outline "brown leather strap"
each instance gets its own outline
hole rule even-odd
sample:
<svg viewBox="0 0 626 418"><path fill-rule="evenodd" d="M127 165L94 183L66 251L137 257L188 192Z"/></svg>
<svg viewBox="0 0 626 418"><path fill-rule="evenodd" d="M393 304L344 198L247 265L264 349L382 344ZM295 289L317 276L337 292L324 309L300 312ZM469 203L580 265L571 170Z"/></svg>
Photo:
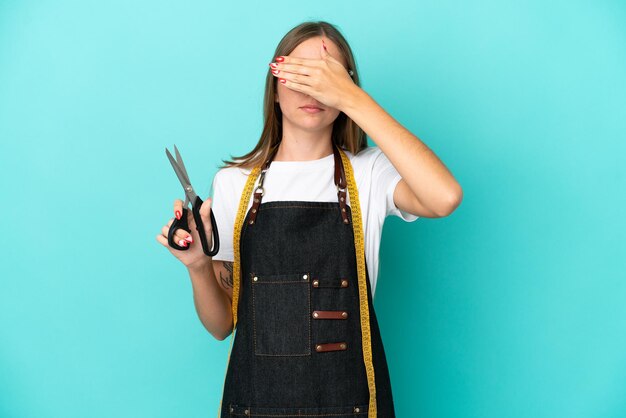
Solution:
<svg viewBox="0 0 626 418"><path fill-rule="evenodd" d="M315 344L315 348L317 352L326 352L331 351L346 350L347 348L347 343L345 342L336 342L334 343L317 343Z"/></svg>
<svg viewBox="0 0 626 418"><path fill-rule="evenodd" d="M341 214L344 224L348 224L349 222L346 209L346 199L347 193L346 189L347 185L343 163L336 145L332 144L335 165L334 172L334 181L338 191L337 194ZM264 193L263 184L265 174L268 169L278 150L278 144L276 144L264 164L259 177L259 183L253 195L253 202L249 219L248 220L248 225L253 225Z"/></svg>
<svg viewBox="0 0 626 418"><path fill-rule="evenodd" d="M348 286L348 278L317 278L312 280L312 286L315 288L323 288L327 287L336 288L344 288Z"/></svg>
<svg viewBox="0 0 626 418"><path fill-rule="evenodd" d="M348 312L344 311L322 310L317 310L313 311L312 316L315 319L347 319L348 316Z"/></svg>
<svg viewBox="0 0 626 418"><path fill-rule="evenodd" d="M333 143L333 151L334 155L335 165L334 181L337 187L337 192L340 210L342 218L344 224L349 224L349 221L346 210L346 198L347 194L346 190L347 184L345 173L342 160L338 150Z"/></svg>
<svg viewBox="0 0 626 418"><path fill-rule="evenodd" d="M250 225L254 224L256 216L256 214L260 205L261 199L262 193L263 195L263 190L259 191L255 191L254 196L253 204L251 208L251 214L248 222Z"/></svg>
<svg viewBox="0 0 626 418"><path fill-rule="evenodd" d="M254 224L257 212L261 202L264 191L263 187L263 183L266 171L268 170L271 163L277 152L278 148L278 144L276 144L265 162L259 177L259 183L254 193L253 198L253 204L251 208L251 213L248 222L249 226L250 225Z"/></svg>

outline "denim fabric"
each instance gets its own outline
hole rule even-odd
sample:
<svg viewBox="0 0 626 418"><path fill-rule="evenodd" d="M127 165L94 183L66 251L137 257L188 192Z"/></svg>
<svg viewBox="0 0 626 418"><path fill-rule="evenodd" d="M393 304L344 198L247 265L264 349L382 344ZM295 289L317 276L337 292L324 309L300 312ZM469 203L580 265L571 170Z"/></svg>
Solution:
<svg viewBox="0 0 626 418"><path fill-rule="evenodd" d="M369 393L361 343L360 312L357 268L352 223L343 224L338 202L290 201L271 201L260 204L254 225L248 225L249 211L242 227L240 245L241 277L237 327L229 360L222 399L221 417L246 416L279 417L284 418L300 416L367 417ZM369 277L366 277L376 388L378 418L395 418L389 374L383 345L372 301ZM313 319L313 310L340 310L349 312L347 319ZM347 342L347 350L320 352L315 351L316 343ZM348 279L348 287L340 287L341 279ZM314 279L320 280L319 287L312 287ZM350 220L352 216L349 205L346 209Z"/></svg>
<svg viewBox="0 0 626 418"><path fill-rule="evenodd" d="M311 298L310 273L306 272L274 275L256 274L256 280L252 281L252 308L255 355L311 355L311 349ZM304 276L308 280L303 280Z"/></svg>

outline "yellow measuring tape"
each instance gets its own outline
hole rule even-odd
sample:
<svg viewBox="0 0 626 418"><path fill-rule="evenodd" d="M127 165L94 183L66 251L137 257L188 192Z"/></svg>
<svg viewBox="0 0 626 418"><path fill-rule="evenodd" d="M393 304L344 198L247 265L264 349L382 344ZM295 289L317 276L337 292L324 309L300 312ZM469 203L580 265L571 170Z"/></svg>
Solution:
<svg viewBox="0 0 626 418"><path fill-rule="evenodd" d="M367 296L366 269L364 249L364 237L359 198L351 163L343 150L339 147L339 152L342 160L346 177L351 207L356 255L360 304L360 315L362 338L362 348L368 383L370 398L368 413L368 418L377 418L375 377L372 356L369 309L369 305ZM232 305L233 329L236 329L240 282L240 241L241 231L251 194L257 179L261 171L261 166L256 166L250 173L241 196L235 223L233 241L234 251L233 274L233 292ZM231 335L231 345L229 351L228 362L230 361L234 332ZM218 413L219 418L221 411L221 401ZM225 373L224 382L226 378Z"/></svg>
<svg viewBox="0 0 626 418"><path fill-rule="evenodd" d="M360 316L362 336L362 346L365 366L367 375L370 397L368 413L368 418L377 418L376 392L374 370L372 356L369 310L367 292L366 273L366 269L364 249L364 236L362 222L362 218L358 193L351 164L345 153L339 147L340 155L342 159L348 185L348 191L350 199L356 254L360 304Z"/></svg>
<svg viewBox="0 0 626 418"><path fill-rule="evenodd" d="M239 298L240 276L240 241L242 225L246 214L248 205L252 190L261 171L261 166L254 167L249 175L240 199L239 205L234 228L233 245L234 251L233 274L233 290L232 305L233 331L230 338L231 342L228 355L227 366L224 378L224 386L228 369L237 322L237 311ZM218 413L218 418L220 418L222 406L223 397L221 397Z"/></svg>

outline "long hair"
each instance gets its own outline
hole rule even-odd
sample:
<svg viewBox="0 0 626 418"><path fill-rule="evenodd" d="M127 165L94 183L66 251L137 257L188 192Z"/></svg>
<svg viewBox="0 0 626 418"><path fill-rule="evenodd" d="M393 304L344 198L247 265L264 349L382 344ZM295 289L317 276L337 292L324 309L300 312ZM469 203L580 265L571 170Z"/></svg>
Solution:
<svg viewBox="0 0 626 418"><path fill-rule="evenodd" d="M221 160L225 164L219 167L237 166L243 168L252 168L263 163L279 145L282 139L282 112L279 105L276 101L277 80L269 68L266 77L263 111L264 125L260 138L253 150L239 157L230 157L237 161ZM353 70L352 79L356 85L360 86L357 68L350 46L336 27L326 21L308 21L300 24L291 29L281 40L276 48L271 60L275 57L288 55L302 42L313 37L322 36L334 41L348 66L348 70ZM333 123L331 139L334 144L355 154L368 146L364 131L341 111Z"/></svg>

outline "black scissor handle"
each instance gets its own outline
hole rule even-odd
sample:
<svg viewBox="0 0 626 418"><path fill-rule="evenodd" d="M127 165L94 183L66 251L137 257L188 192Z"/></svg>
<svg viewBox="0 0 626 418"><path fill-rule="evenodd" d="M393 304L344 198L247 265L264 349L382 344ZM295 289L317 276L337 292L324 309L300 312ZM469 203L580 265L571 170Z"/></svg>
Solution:
<svg viewBox="0 0 626 418"><path fill-rule="evenodd" d="M192 206L192 213L201 242L204 253L208 256L213 257L219 252L219 235L212 207L210 213L210 217L212 228L212 239L213 249L208 249L208 241L206 236L202 219L199 211L203 201L197 196L195 201ZM182 214L180 219L175 218L168 232L168 244L175 249L184 251L189 249L189 246L184 247L177 244L174 239L174 234L177 229L182 229L191 234L187 218L188 208L183 208Z"/></svg>
<svg viewBox="0 0 626 418"><path fill-rule="evenodd" d="M213 249L209 250L208 243L202 219L199 211L203 201L199 196L196 196L195 201L192 205L192 212L196 225L197 230L201 240L203 250L206 255L211 257L217 254L219 250L219 237L218 230L212 208L210 211L210 218L212 229L212 237Z"/></svg>

